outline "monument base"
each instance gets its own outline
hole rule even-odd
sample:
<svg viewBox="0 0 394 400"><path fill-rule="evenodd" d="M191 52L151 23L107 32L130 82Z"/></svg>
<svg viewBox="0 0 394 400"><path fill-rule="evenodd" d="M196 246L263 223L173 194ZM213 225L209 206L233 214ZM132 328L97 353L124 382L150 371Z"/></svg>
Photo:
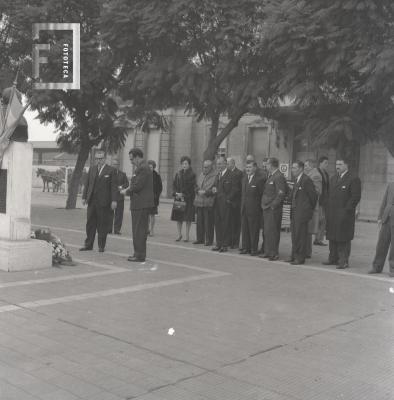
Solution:
<svg viewBox="0 0 394 400"><path fill-rule="evenodd" d="M20 271L44 269L52 267L52 247L48 242L40 240L33 239L21 241L15 241L0 239L0 270L5 271Z"/></svg>

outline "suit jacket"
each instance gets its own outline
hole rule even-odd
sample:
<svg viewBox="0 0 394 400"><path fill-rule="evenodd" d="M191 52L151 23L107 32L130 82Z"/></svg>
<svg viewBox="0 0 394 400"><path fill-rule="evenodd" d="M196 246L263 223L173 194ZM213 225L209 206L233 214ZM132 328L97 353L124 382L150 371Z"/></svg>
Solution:
<svg viewBox="0 0 394 400"><path fill-rule="evenodd" d="M242 183L244 175L242 171L235 167L231 172L232 176L233 183L232 186L232 193L230 197L230 200L233 206L233 207L238 208L241 206L242 188Z"/></svg>
<svg viewBox="0 0 394 400"><path fill-rule="evenodd" d="M392 208L394 204L394 183L392 182L393 183L389 183L386 189L380 208L378 216L378 220L379 220L383 223L387 222L390 216Z"/></svg>
<svg viewBox="0 0 394 400"><path fill-rule="evenodd" d="M333 176L330 182L330 187L327 211L327 239L330 240L343 242L352 240L354 236L355 220L355 209L361 198L361 183L360 179L351 175L349 171L341 178L337 175Z"/></svg>
<svg viewBox="0 0 394 400"><path fill-rule="evenodd" d="M128 188L129 184L128 178L124 172L116 169L114 169L114 175L116 183L117 188L120 186L124 189ZM117 201L124 201L124 196L120 194L120 192L118 188L117 191Z"/></svg>
<svg viewBox="0 0 394 400"><path fill-rule="evenodd" d="M231 197L234 191L233 187L234 181L231 171L227 169L224 175L220 177L220 171L216 176L214 186L217 190L215 197L215 206L222 207L231 206Z"/></svg>
<svg viewBox="0 0 394 400"><path fill-rule="evenodd" d="M317 168L317 170L321 176L322 178L322 191L319 197L319 203L322 207L326 207L328 201L329 189L329 183L330 179L328 173L324 170Z"/></svg>
<svg viewBox="0 0 394 400"><path fill-rule="evenodd" d="M309 223L308 230L310 234L315 234L318 232L320 215L320 208L319 201L317 201L313 213L313 215ZM322 177L318 171L317 168L313 168L310 172L305 174L312 180L319 199L322 192Z"/></svg>
<svg viewBox="0 0 394 400"><path fill-rule="evenodd" d="M264 190L264 186L265 182L263 178L257 175L253 176L250 183L247 174L242 181L242 192L241 213L242 215L255 216L260 219L261 213L261 198Z"/></svg>
<svg viewBox="0 0 394 400"><path fill-rule="evenodd" d="M140 164L135 170L134 174L131 179L129 187L126 194L130 196L130 210L137 210L150 208L154 207L153 179L153 174L147 163L143 160Z"/></svg>
<svg viewBox="0 0 394 400"><path fill-rule="evenodd" d="M275 209L283 207L283 203L288 190L287 182L283 174L277 169L267 180L264 187L264 191L262 196L261 205L263 210L270 208Z"/></svg>
<svg viewBox="0 0 394 400"><path fill-rule="evenodd" d="M194 206L199 207L213 207L214 201L214 196L212 192L212 189L214 185L217 173L213 169L207 174L201 173L197 180L196 187L195 192L196 190L196 195L194 201ZM204 190L205 194L201 195L197 194L199 190Z"/></svg>
<svg viewBox="0 0 394 400"><path fill-rule="evenodd" d="M88 172L86 186L85 184L82 198L84 201L85 199L89 205L94 199L98 205L105 207L110 205L112 201L117 201L117 196L118 190L113 168L105 164L102 171L99 176L99 171L97 166L90 167Z"/></svg>
<svg viewBox="0 0 394 400"><path fill-rule="evenodd" d="M318 196L313 183L311 179L307 175L303 173L299 181L294 184L293 190L291 198L292 199L291 214L292 218L294 218L295 222L308 222L312 218L313 212L317 202Z"/></svg>

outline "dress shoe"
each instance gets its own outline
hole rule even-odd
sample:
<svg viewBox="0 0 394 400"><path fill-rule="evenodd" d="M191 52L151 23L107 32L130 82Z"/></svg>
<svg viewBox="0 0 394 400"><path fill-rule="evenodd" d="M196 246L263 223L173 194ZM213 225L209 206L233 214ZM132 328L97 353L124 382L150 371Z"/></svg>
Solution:
<svg viewBox="0 0 394 400"><path fill-rule="evenodd" d="M102 252L100 253L104 252L104 248L99 248L99 252Z"/></svg>
<svg viewBox="0 0 394 400"><path fill-rule="evenodd" d="M369 270L368 273L369 274L376 274L380 273L380 272L373 268Z"/></svg>
<svg viewBox="0 0 394 400"><path fill-rule="evenodd" d="M339 262L330 261L332 260L329 260L322 262L322 265L337 265L338 263Z"/></svg>
<svg viewBox="0 0 394 400"><path fill-rule="evenodd" d="M140 258L138 258L134 256L129 256L127 260L131 262L144 262L145 260L146 259Z"/></svg>
<svg viewBox="0 0 394 400"><path fill-rule="evenodd" d="M260 253L259 256L261 258L269 258L269 255L268 255L264 253Z"/></svg>
<svg viewBox="0 0 394 400"><path fill-rule="evenodd" d="M285 262L290 263L294 262L296 260L293 258L288 258L290 259L286 259Z"/></svg>
<svg viewBox="0 0 394 400"><path fill-rule="evenodd" d="M223 252L227 252L228 250L228 248L227 247L223 247L218 251L222 253Z"/></svg>
<svg viewBox="0 0 394 400"><path fill-rule="evenodd" d="M239 251L239 254L244 255L249 253L247 250L243 249Z"/></svg>
<svg viewBox="0 0 394 400"><path fill-rule="evenodd" d="M204 243L201 241L197 241L197 240L191 243L195 245L202 244Z"/></svg>
<svg viewBox="0 0 394 400"><path fill-rule="evenodd" d="M327 244L321 241L316 241L316 239L313 243L314 245L321 246L327 246Z"/></svg>
<svg viewBox="0 0 394 400"><path fill-rule="evenodd" d="M260 254L256 251L253 251L249 254L252 256L257 256Z"/></svg>
<svg viewBox="0 0 394 400"><path fill-rule="evenodd" d="M343 264L341 264L336 267L336 269L344 269L349 268L349 264L347 263Z"/></svg>
<svg viewBox="0 0 394 400"><path fill-rule="evenodd" d="M295 260L289 263L292 265L300 265L305 264L305 261L297 260Z"/></svg>
<svg viewBox="0 0 394 400"><path fill-rule="evenodd" d="M279 256L277 255L271 257L269 257L268 260L271 261L275 261L279 260Z"/></svg>
<svg viewBox="0 0 394 400"><path fill-rule="evenodd" d="M307 255L309 256L304 257L307 259L311 259L311 256Z"/></svg>
<svg viewBox="0 0 394 400"><path fill-rule="evenodd" d="M182 239L182 235L180 236L176 239L175 240L176 242L180 242Z"/></svg>
<svg viewBox="0 0 394 400"><path fill-rule="evenodd" d="M116 231L115 233L114 231L115 235L121 235L121 232L120 231Z"/></svg>
<svg viewBox="0 0 394 400"><path fill-rule="evenodd" d="M220 251L221 249L221 247L216 246L211 249L213 251Z"/></svg>
<svg viewBox="0 0 394 400"><path fill-rule="evenodd" d="M212 242L208 242L204 244L206 245L204 246L212 246Z"/></svg>
<svg viewBox="0 0 394 400"><path fill-rule="evenodd" d="M78 250L80 251L90 251L94 249L91 247L83 247Z"/></svg>

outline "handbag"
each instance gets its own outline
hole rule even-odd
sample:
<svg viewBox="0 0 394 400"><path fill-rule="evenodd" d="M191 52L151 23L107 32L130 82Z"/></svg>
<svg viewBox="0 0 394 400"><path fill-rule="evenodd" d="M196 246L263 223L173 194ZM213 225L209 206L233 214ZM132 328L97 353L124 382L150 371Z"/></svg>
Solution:
<svg viewBox="0 0 394 400"><path fill-rule="evenodd" d="M175 199L173 205L173 210L179 212L185 212L186 208L186 202L183 200L179 200Z"/></svg>

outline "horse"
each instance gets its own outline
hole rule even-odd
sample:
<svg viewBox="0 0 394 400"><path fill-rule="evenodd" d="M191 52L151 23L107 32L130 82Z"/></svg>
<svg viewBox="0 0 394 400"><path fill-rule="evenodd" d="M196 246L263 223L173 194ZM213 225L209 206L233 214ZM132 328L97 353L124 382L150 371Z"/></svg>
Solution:
<svg viewBox="0 0 394 400"><path fill-rule="evenodd" d="M41 176L41 177L43 181L43 192L45 192L45 187L47 187L47 191L49 192L50 191L49 187L49 183L53 184L52 185L52 191L54 192L58 192L61 188L63 183L65 182L64 177L64 172L60 169L56 171L49 171L42 168L38 168L36 174L37 177Z"/></svg>

